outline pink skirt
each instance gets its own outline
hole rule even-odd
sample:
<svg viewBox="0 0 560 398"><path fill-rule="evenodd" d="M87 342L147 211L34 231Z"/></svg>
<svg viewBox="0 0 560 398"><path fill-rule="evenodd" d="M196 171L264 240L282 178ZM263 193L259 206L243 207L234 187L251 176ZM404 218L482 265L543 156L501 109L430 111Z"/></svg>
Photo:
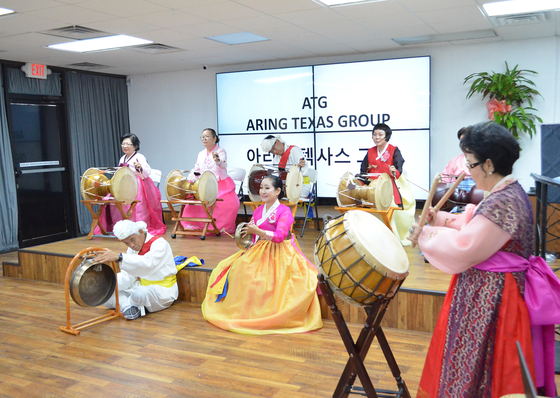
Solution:
<svg viewBox="0 0 560 398"><path fill-rule="evenodd" d="M219 232L223 229L229 233L234 233L236 226L236 220L240 204L239 200L235 191L236 187L234 181L229 177L218 182L218 199L223 199L223 201L217 201L212 214L216 221ZM182 217L199 217L206 218L207 215L202 206L192 205L187 205L184 210ZM181 223L185 229L203 229L204 223L200 222L182 221Z"/></svg>
<svg viewBox="0 0 560 398"><path fill-rule="evenodd" d="M163 217L161 201L161 194L158 188L154 184L151 178L147 177L143 180L137 175L138 185L138 194L136 199L140 201L135 207L131 213L130 220L135 221L143 221L147 223L148 232L153 235L163 235L167 229L163 221ZM110 205L104 208L100 216L100 224L104 227L107 232L112 232L115 223L123 219L122 215L116 206ZM101 234L100 227L96 227L94 234ZM122 209L126 212L130 209L130 205L125 205Z"/></svg>

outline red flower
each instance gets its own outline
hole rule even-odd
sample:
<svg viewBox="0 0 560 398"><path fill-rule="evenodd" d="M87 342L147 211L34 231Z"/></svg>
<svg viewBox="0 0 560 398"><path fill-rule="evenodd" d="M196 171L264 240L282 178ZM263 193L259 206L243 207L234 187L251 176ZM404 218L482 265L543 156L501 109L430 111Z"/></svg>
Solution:
<svg viewBox="0 0 560 398"><path fill-rule="evenodd" d="M507 104L505 100L503 100L499 101L495 98L487 102L488 117L489 119L494 120L494 116L495 112L500 112L501 114L508 113L512 111L512 106Z"/></svg>

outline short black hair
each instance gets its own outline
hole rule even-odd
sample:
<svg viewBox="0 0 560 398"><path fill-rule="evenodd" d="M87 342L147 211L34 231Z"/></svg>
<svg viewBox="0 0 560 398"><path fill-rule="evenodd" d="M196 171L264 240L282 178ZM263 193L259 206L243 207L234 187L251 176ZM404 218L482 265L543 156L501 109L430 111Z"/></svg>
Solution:
<svg viewBox="0 0 560 398"><path fill-rule="evenodd" d="M465 126L467 127L462 127L457 133L457 137L460 141L463 135L473 127L471 126Z"/></svg>
<svg viewBox="0 0 560 398"><path fill-rule="evenodd" d="M502 176L506 176L512 173L513 165L520 155L520 147L517 141L508 130L504 127L495 123L490 122L488 123L482 123L472 126L465 133L461 139L460 144L461 150L465 153L469 153L474 155L478 161L485 161L490 158L494 166L494 171Z"/></svg>
<svg viewBox="0 0 560 398"><path fill-rule="evenodd" d="M132 143L132 144L135 148L135 151L138 151L140 148L140 141L138 138L135 134L128 134L121 137L121 145L125 139L130 139Z"/></svg>
<svg viewBox="0 0 560 398"><path fill-rule="evenodd" d="M375 125L372 131L372 135L375 130L383 130L385 133L385 141L389 141L391 137L392 133L392 132L391 128L387 125L383 123L379 123Z"/></svg>
<svg viewBox="0 0 560 398"><path fill-rule="evenodd" d="M208 131L214 136L212 137L216 138L216 144L218 144L220 140L219 136L218 135L214 129L210 128L206 128L202 130L204 131Z"/></svg>

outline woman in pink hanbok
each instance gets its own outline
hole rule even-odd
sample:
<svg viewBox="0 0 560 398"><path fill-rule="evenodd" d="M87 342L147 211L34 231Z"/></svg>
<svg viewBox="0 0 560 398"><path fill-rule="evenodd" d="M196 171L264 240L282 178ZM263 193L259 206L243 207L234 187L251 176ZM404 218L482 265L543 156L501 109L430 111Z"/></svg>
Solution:
<svg viewBox="0 0 560 398"><path fill-rule="evenodd" d="M240 204L239 199L235 191L235 184L227 172L227 155L225 149L218 146L219 138L215 130L208 128L202 131L201 139L205 149L199 153L194 167L187 178L191 182L196 180L200 174L206 171L210 171L215 175L218 182L218 194L217 198L223 200L216 202L212 215L216 220L216 225L220 231L224 230L229 233L234 233L236 226L236 220ZM208 217L203 207L195 205L186 205L182 217L206 218ZM185 229L203 229L205 224L201 222L183 221L181 223Z"/></svg>
<svg viewBox="0 0 560 398"><path fill-rule="evenodd" d="M282 180L276 176L267 176L261 183L260 194L265 204L255 210L251 221L243 230L243 234L249 233L254 236L252 245L246 251L240 251L221 261L211 274L205 300L201 306L204 318L220 328L239 333L255 335L297 333L312 331L322 327L321 312L317 292L317 269L300 251L294 236L289 233L294 221L292 213L288 207L279 203L278 198L282 191Z"/></svg>
<svg viewBox="0 0 560 398"><path fill-rule="evenodd" d="M166 228L162 216L161 193L155 185L150 177L151 169L144 155L139 153L140 141L135 134L129 134L122 137L121 142L121 147L124 154L119 161L119 167L128 167L135 173L138 183L138 193L136 199L139 201L134 208L129 219L135 221L144 221L147 225L148 232L153 235L164 235ZM123 218L121 212L114 206L106 206L100 216L100 222L107 232L112 232L114 224ZM123 206L125 213L129 210L130 206ZM100 233L100 229L96 227L95 234Z"/></svg>
<svg viewBox="0 0 560 398"><path fill-rule="evenodd" d="M420 247L424 255L434 267L453 275L432 339L418 390L418 398L461 397L495 398L524 392L516 346L519 342L537 387L543 395L555 396L554 371L554 324L560 323L560 282L542 258L532 256L534 241L533 210L527 194L511 174L514 162L519 158L519 144L505 128L494 123L474 125L461 139L460 145L477 188L488 191L489 195L477 206L469 204L464 214L458 215L429 209L430 226L420 227L416 226L409 239Z"/></svg>

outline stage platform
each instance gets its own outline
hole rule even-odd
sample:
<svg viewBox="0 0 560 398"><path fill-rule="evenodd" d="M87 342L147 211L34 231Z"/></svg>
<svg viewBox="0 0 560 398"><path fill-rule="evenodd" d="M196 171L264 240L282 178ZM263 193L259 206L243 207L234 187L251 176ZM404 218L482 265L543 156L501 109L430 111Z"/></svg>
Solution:
<svg viewBox="0 0 560 398"><path fill-rule="evenodd" d="M418 248L405 247L410 263L409 275L403 284L400 291L390 305L384 318L384 326L415 331L433 332L451 277L426 264ZM115 251L125 251L126 247L115 238L95 235L91 240L83 237L22 249L17 252L17 260L13 259L3 260L3 276L59 283L63 284L67 267L74 256L82 250L91 247L108 248ZM204 260L204 266L180 270L178 280L180 295L178 300L196 303L203 302L209 277L212 270L221 260L238 251L235 240L224 234L220 236L208 235L204 241L196 236L179 236L174 240L170 236L174 223L167 222L166 240L171 244L174 255L195 256ZM308 224L303 237L300 237L302 221L298 220L295 231L303 253L314 263L314 244L320 234L315 223ZM364 312L361 308L349 305L340 300L339 305L347 321L360 323L364 321ZM321 206L319 210L321 218L324 214L338 215L332 207ZM322 313L325 319L331 319L330 310L321 297ZM239 222L244 221L240 216Z"/></svg>

